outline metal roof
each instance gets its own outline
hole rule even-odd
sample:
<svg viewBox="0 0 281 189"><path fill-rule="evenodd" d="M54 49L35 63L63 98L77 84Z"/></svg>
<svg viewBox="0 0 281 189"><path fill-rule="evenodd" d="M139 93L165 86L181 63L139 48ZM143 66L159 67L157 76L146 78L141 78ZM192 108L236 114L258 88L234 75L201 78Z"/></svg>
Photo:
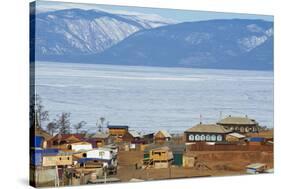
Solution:
<svg viewBox="0 0 281 189"><path fill-rule="evenodd" d="M240 139L241 138L245 138L247 136L237 133L231 133L227 135L232 136Z"/></svg>
<svg viewBox="0 0 281 189"><path fill-rule="evenodd" d="M191 128L185 131L186 132L191 132L208 133L227 133L231 132L230 130L226 129L222 126L214 124L205 124L199 123L201 124L198 124Z"/></svg>
<svg viewBox="0 0 281 189"><path fill-rule="evenodd" d="M138 134L135 130L131 130L127 132L129 132L129 134L131 134L134 138L141 137L139 133Z"/></svg>
<svg viewBox="0 0 281 189"><path fill-rule="evenodd" d="M250 119L247 117L235 117L229 116L219 121L217 124L236 125L255 125L258 123L255 120L251 119Z"/></svg>
<svg viewBox="0 0 281 189"><path fill-rule="evenodd" d="M263 167L267 165L263 163L254 163L252 164L251 164L245 167L247 168L254 169L258 169Z"/></svg>
<svg viewBox="0 0 281 189"><path fill-rule="evenodd" d="M111 128L118 128L127 129L130 127L126 125L109 125L106 127L110 129Z"/></svg>
<svg viewBox="0 0 281 189"><path fill-rule="evenodd" d="M165 136L163 137L169 138L173 137L165 130L161 130L156 132L155 131L154 136L158 133L160 132Z"/></svg>
<svg viewBox="0 0 281 189"><path fill-rule="evenodd" d="M144 152L147 152L153 149L158 149L164 147L168 147L168 148L172 150L170 151L177 152L184 152L186 148L185 144L174 144L167 142L168 143L160 144L154 144L154 143L146 145Z"/></svg>

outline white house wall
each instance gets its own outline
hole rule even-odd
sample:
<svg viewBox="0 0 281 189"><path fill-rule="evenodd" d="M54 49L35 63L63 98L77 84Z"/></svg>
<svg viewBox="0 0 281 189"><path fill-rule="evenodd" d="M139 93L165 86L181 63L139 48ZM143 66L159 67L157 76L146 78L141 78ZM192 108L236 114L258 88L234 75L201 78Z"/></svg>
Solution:
<svg viewBox="0 0 281 189"><path fill-rule="evenodd" d="M109 150L96 149L86 152L87 156L87 158L93 158L100 159L109 160L113 158L112 154Z"/></svg>
<svg viewBox="0 0 281 189"><path fill-rule="evenodd" d="M73 145L71 146L72 150L77 151L87 150L91 150L92 149L92 145L90 144L82 144L84 145L81 144L79 145Z"/></svg>

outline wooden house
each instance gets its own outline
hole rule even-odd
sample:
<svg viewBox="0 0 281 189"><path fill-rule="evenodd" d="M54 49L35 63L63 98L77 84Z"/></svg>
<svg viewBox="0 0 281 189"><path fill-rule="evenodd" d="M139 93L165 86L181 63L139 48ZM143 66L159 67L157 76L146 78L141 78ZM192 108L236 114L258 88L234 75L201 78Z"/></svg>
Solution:
<svg viewBox="0 0 281 189"><path fill-rule="evenodd" d="M72 156L70 155L46 155L48 156L43 156L42 165L43 167L50 166L61 166L72 165L73 161L72 160Z"/></svg>
<svg viewBox="0 0 281 189"><path fill-rule="evenodd" d="M123 125L108 125L107 127L109 131L109 134L112 136L122 138L128 131L129 126Z"/></svg>
<svg viewBox="0 0 281 189"><path fill-rule="evenodd" d="M226 137L227 134L231 132L231 131L224 128L223 126L214 124L204 124L200 123L189 129L185 131L185 136L186 142L220 142L225 141Z"/></svg>
<svg viewBox="0 0 281 189"><path fill-rule="evenodd" d="M148 133L144 135L143 134L143 139L146 144L149 144L154 142L154 133Z"/></svg>
<svg viewBox="0 0 281 189"><path fill-rule="evenodd" d="M60 149L68 149L68 144L78 142L84 141L85 140L84 136L86 136L83 134L57 134L49 140L48 141L48 146L51 147L56 147Z"/></svg>
<svg viewBox="0 0 281 189"><path fill-rule="evenodd" d="M77 142L69 144L68 145L68 149L76 152L81 151L93 150L92 149L92 144L84 141L80 142Z"/></svg>
<svg viewBox="0 0 281 189"><path fill-rule="evenodd" d="M144 158L144 163L147 167L148 166L156 168L168 168L171 164L173 160L173 154L169 147L165 146L163 147L161 147L153 149L150 150L148 156Z"/></svg>
<svg viewBox="0 0 281 189"><path fill-rule="evenodd" d="M88 142L92 144L93 148L99 147L103 147L103 146L108 144L109 142L109 138L110 134L108 133L96 132L98 133L96 133L85 140Z"/></svg>
<svg viewBox="0 0 281 189"><path fill-rule="evenodd" d="M141 138L140 134L133 130L131 130L126 133L125 134L123 137L123 141L125 142L134 143L141 140Z"/></svg>
<svg viewBox="0 0 281 189"><path fill-rule="evenodd" d="M178 166L182 166L183 164L183 158L184 154L186 151L186 145L184 144L177 144L170 142L166 142L164 143L157 143L149 144L145 145L144 152L144 158L146 159L150 157L150 155L151 151L155 149L159 149L164 148L162 149L168 148L171 153L172 151L173 159L172 164Z"/></svg>
<svg viewBox="0 0 281 189"><path fill-rule="evenodd" d="M217 124L222 126L226 129L233 131L231 132L247 133L251 133L259 132L259 124L253 119L248 118L247 116L243 117L234 117L230 115L229 116L223 119L218 122L217 123Z"/></svg>
<svg viewBox="0 0 281 189"><path fill-rule="evenodd" d="M164 130L160 130L160 131L154 133L154 142L157 143L162 143L168 141L170 141L172 137L168 132Z"/></svg>

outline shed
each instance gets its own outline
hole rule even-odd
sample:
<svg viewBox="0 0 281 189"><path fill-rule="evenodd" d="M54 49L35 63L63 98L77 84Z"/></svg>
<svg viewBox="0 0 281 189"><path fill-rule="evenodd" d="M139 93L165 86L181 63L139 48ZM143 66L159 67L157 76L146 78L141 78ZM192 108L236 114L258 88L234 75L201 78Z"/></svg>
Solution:
<svg viewBox="0 0 281 189"><path fill-rule="evenodd" d="M148 133L144 135L143 134L143 138L144 142L150 144L148 143L153 143L154 137L154 133Z"/></svg>
<svg viewBox="0 0 281 189"><path fill-rule="evenodd" d="M265 171L267 167L267 165L263 163L255 163L251 164L247 166L246 167L246 172L249 174L256 174L261 173Z"/></svg>
<svg viewBox="0 0 281 189"><path fill-rule="evenodd" d="M249 138L248 141L251 142L265 142L265 138L259 137L251 137L253 138Z"/></svg>
<svg viewBox="0 0 281 189"><path fill-rule="evenodd" d="M170 141L172 137L166 130L161 130L159 131L154 133L154 141L157 142L161 142Z"/></svg>
<svg viewBox="0 0 281 189"><path fill-rule="evenodd" d="M173 158L174 158L172 163L173 165L182 166L183 162L183 154L181 153L173 153Z"/></svg>
<svg viewBox="0 0 281 189"><path fill-rule="evenodd" d="M242 140L246 138L246 136L238 133L229 133L231 134L227 134L226 137L226 141L230 142L234 142L235 141L236 142Z"/></svg>
<svg viewBox="0 0 281 189"><path fill-rule="evenodd" d="M249 145L261 145L265 143L266 141L266 139L261 137L251 137L253 138L248 138Z"/></svg>
<svg viewBox="0 0 281 189"><path fill-rule="evenodd" d="M191 168L194 167L197 157L194 155L184 155L183 158L183 167L187 168Z"/></svg>

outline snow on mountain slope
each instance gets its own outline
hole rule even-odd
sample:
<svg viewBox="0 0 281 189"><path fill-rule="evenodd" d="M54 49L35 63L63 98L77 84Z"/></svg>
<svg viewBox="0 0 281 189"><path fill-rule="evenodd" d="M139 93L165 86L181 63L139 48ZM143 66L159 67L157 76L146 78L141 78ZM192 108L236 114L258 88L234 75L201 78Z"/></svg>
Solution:
<svg viewBox="0 0 281 189"><path fill-rule="evenodd" d="M233 19L221 20L212 20L193 22L188 22L165 26L148 30L139 31L121 42L100 54L94 56L85 61L90 60L96 62L106 64L145 65L150 66L184 67L195 68L247 69L252 70L273 70L273 23L261 20Z"/></svg>
<svg viewBox="0 0 281 189"><path fill-rule="evenodd" d="M250 28L249 31L258 33L260 35L253 35L249 37L245 37L241 39L238 40L238 44L242 47L241 48L248 52L259 46L268 40L268 38L272 37L273 33L273 28L270 28L266 30L264 30L261 28L256 26L254 29L252 24L250 25L248 25L247 28Z"/></svg>
<svg viewBox="0 0 281 189"><path fill-rule="evenodd" d="M59 10L40 13L36 14L36 53L38 57L46 55L63 55L68 53L77 54L94 54L102 52L126 38L132 34L140 30L149 29L173 23L172 21L168 20L167 21L159 16L155 15L123 15L113 14L98 10L66 9L68 10Z"/></svg>

